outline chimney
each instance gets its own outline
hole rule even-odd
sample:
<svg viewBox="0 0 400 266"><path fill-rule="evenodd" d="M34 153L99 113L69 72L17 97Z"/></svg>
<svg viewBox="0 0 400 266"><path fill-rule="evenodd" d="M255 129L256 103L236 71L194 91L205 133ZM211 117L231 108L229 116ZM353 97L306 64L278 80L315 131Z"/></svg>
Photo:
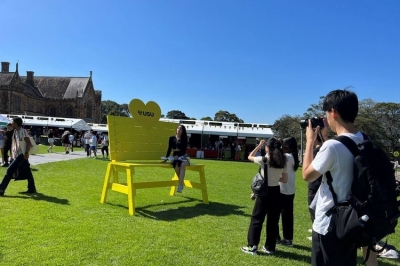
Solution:
<svg viewBox="0 0 400 266"><path fill-rule="evenodd" d="M1 72L9 72L9 67L10 63L8 62L1 62Z"/></svg>
<svg viewBox="0 0 400 266"><path fill-rule="evenodd" d="M27 83L31 85L32 87L36 86L34 84L34 72L32 71L27 71L27 76L26 83Z"/></svg>

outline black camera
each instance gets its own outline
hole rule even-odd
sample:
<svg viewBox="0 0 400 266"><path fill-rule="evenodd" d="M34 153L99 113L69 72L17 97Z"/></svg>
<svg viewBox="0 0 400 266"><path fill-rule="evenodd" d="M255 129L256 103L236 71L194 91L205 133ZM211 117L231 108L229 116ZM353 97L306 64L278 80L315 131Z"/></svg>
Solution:
<svg viewBox="0 0 400 266"><path fill-rule="evenodd" d="M320 128L323 128L324 126L323 118L313 117L311 120L312 128L317 128L315 127L320 126ZM304 129L307 127L308 127L309 122L309 119L303 119L305 120L301 120L300 123L301 128Z"/></svg>

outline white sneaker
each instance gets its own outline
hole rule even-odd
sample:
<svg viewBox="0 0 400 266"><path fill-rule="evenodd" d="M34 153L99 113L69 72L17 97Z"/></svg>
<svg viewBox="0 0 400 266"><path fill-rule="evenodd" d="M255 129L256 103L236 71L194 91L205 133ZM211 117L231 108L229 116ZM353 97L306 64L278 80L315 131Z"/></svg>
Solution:
<svg viewBox="0 0 400 266"><path fill-rule="evenodd" d="M245 253L253 255L257 255L257 246L252 246L254 247L248 246L244 246L246 247L242 247L241 250Z"/></svg>
<svg viewBox="0 0 400 266"><path fill-rule="evenodd" d="M274 251L270 251L265 248L265 246L262 247L262 252L263 252L270 255L274 254Z"/></svg>

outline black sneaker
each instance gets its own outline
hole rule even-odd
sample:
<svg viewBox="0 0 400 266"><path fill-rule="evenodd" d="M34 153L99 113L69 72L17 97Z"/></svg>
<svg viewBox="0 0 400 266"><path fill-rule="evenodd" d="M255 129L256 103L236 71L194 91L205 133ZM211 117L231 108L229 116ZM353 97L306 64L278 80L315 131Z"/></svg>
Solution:
<svg viewBox="0 0 400 266"><path fill-rule="evenodd" d="M20 194L34 194L38 192L35 190L26 190L28 191L20 192Z"/></svg>
<svg viewBox="0 0 400 266"><path fill-rule="evenodd" d="M283 239L281 242L282 245L286 246L293 247L293 245L292 240L289 240Z"/></svg>
<svg viewBox="0 0 400 266"><path fill-rule="evenodd" d="M241 248L242 251L248 254L257 255L257 246L245 246Z"/></svg>

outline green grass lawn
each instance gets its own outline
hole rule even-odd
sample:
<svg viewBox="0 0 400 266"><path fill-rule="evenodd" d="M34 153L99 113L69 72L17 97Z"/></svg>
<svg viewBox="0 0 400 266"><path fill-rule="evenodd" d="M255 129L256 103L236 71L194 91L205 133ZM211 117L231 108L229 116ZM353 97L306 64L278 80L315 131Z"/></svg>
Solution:
<svg viewBox="0 0 400 266"><path fill-rule="evenodd" d="M240 247L246 244L246 239L253 203L249 198L251 177L257 172L257 165L251 163L192 159L194 163L205 163L206 175L210 205L202 204L200 191L185 188L182 194L173 197L169 196L169 188L158 188L139 190L136 197L136 215L131 217L128 213L127 196L110 190L106 204L100 204L100 199L106 165L107 161L84 158L68 161L32 166L39 194L31 197L18 193L26 189L26 181L11 181L4 197L0 197L0 265L25 265L29 266L56 265L164 265L310 265L310 243L307 237L311 235L306 231L311 227L307 204L307 187L298 171L297 190L295 201L295 228L294 247L278 246L274 256L251 256L240 251ZM172 177L173 170L144 168L137 171L137 180L161 180ZM398 232L389 238L389 243L400 248L400 237ZM380 259L380 265L398 265L398 260ZM188 172L188 177L197 180L197 173ZM4 176L6 168L0 168L0 177ZM261 244L265 241L264 229Z"/></svg>

